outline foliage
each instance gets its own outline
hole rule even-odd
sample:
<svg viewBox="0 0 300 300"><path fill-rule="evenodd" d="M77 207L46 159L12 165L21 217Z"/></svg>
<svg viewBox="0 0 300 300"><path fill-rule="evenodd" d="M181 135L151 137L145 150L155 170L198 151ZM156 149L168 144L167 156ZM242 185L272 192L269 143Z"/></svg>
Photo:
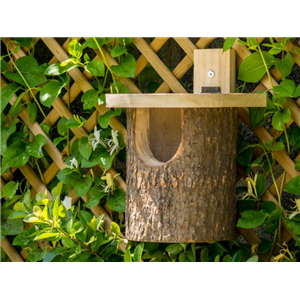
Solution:
<svg viewBox="0 0 300 300"><path fill-rule="evenodd" d="M271 88L265 92L268 96L267 107L249 108L250 128L255 129L264 125L269 118L277 134L267 142L250 144L239 137L237 161L245 169L243 194L237 202L238 228L254 228L259 236L262 231L273 235L273 242L262 238L258 246L228 241L221 242L164 244L128 241L123 238L126 203L125 191L116 184L120 177L124 178L124 172L116 173L109 170L116 164L116 160L123 161L126 154L124 142L120 133L109 126L113 120L123 114L123 109L108 110L97 117L97 124L89 135L78 138L72 133L87 127L88 117L105 105L105 93L130 93L124 84L124 78L134 78L136 71L136 61L133 51L132 38L89 38L83 43L70 39L68 46L69 58L61 63L39 65L34 56L35 38L17 38L7 43L7 54L1 57L1 72L7 82L1 89L1 153L2 157L1 174L13 179L3 187L1 194L1 238L8 237L14 246L27 251L27 261L68 261L83 262L87 261L164 262L238 262L243 261L254 262L261 261L261 254L268 253L268 261L277 237L281 235L281 225L284 224L297 235L298 246L300 238L300 200L296 198L294 210L285 215L282 206L282 191L295 195L300 195L300 175L291 179L285 187L276 183L273 171L276 151L283 151L289 156L300 147L300 128L287 128L293 113L286 105L287 98L300 97L300 88L289 77L292 71L294 54L300 55L300 48L288 46L292 39L286 38L276 43L270 37L270 44L262 44L268 51L262 49L256 38L249 38L245 41L235 38L225 38L223 51L227 51L238 42L247 47L251 53L240 65L237 78L245 83L237 92L244 92L247 83L257 83L264 77L269 79ZM65 97L67 106L70 111L70 71L78 67L90 74L92 88L85 91L81 97L83 108L79 115L60 118L56 125L51 123L44 110L53 106L57 98ZM58 150L65 153L65 168L60 170L50 183L46 182L43 173L54 162L44 149L51 139ZM36 194L31 192L29 180L14 179L14 168L30 165L47 189ZM141 90L144 83L148 92L156 92L160 75L148 64L137 78ZM264 200L267 176L272 177L277 194L278 203ZM19 115L24 111L28 112L30 124L44 118L39 122L43 132L34 135ZM278 261L295 261L295 252L291 252L284 244L274 259ZM98 211L99 206L105 206L113 221L108 229L104 227L104 215L95 216L93 212ZM282 80L278 86L273 86L270 70L274 65L280 73ZM13 60L14 54L18 53L22 46L29 54ZM115 65L108 64L106 58L107 51L116 61ZM93 60L88 54L95 50L98 56ZM1 259L10 261L2 250ZM120 249L120 245L126 244L125 254ZM300 170L299 160L295 165L295 170ZM282 183L287 175L284 170Z"/></svg>

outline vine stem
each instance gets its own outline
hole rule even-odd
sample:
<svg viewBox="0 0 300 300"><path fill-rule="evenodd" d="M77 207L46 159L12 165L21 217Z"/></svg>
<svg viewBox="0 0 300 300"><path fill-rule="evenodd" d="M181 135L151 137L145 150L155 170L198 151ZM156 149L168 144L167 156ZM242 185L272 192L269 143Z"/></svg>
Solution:
<svg viewBox="0 0 300 300"><path fill-rule="evenodd" d="M112 76L113 81L114 81L117 92L118 94L119 92L119 91L116 84L116 79L114 74L110 67L110 65L109 65L105 56L98 42L94 36L93 39L97 46L98 50L99 50L104 61Z"/></svg>
<svg viewBox="0 0 300 300"><path fill-rule="evenodd" d="M34 156L36 166L37 166L38 171L41 177L42 181L46 188L46 183L42 172L41 171L38 161L39 160L35 157Z"/></svg>
<svg viewBox="0 0 300 300"><path fill-rule="evenodd" d="M68 83L67 88L67 93L68 109L70 112L70 76L67 72ZM68 127L67 132L67 154L69 158L71 154L70 147L70 130Z"/></svg>
<svg viewBox="0 0 300 300"><path fill-rule="evenodd" d="M10 59L12 63L22 79L25 83L31 94L36 103L42 114L46 120L49 126L50 126L49 119L48 121L47 117L43 111L32 90L25 79L22 74L19 70L12 58L10 54L10 50L8 48L9 43L13 42L14 41L9 41L7 44L7 51Z"/></svg>
<svg viewBox="0 0 300 300"><path fill-rule="evenodd" d="M274 88L270 73L267 66L266 62L262 53L262 51L258 42L258 46L259 52L263 61L266 71L272 87L272 89Z"/></svg>
<svg viewBox="0 0 300 300"><path fill-rule="evenodd" d="M57 228L57 230L58 230L63 234L69 238L73 241L80 245L82 247L89 251L90 253L95 255L102 259L104 258L102 257L101 256L101 255L91 249L79 241L75 238L73 238L69 235L62 229L61 228Z"/></svg>

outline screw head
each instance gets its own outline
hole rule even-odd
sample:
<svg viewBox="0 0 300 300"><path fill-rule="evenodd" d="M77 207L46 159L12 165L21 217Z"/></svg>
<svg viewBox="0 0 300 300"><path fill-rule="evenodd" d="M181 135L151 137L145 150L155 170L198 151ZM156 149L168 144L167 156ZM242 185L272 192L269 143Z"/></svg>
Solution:
<svg viewBox="0 0 300 300"><path fill-rule="evenodd" d="M212 78L212 76L213 78L215 74L214 71L210 70L208 73L208 76Z"/></svg>

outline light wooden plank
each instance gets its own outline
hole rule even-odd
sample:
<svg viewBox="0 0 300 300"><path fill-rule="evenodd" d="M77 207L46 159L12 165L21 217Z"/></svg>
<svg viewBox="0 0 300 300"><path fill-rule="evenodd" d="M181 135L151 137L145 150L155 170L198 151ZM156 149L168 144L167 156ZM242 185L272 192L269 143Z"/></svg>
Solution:
<svg viewBox="0 0 300 300"><path fill-rule="evenodd" d="M106 103L107 107L116 107L139 108L193 108L197 107L202 108L235 107L262 107L266 106L266 94L189 94L158 94L153 94L106 94Z"/></svg>

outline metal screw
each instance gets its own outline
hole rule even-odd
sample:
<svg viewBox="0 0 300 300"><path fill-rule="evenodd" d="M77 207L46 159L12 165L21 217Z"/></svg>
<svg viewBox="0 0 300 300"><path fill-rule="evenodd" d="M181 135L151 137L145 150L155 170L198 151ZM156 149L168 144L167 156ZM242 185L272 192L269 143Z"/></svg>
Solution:
<svg viewBox="0 0 300 300"><path fill-rule="evenodd" d="M212 78L212 76L213 78L215 74L214 71L210 70L208 73L208 76Z"/></svg>

